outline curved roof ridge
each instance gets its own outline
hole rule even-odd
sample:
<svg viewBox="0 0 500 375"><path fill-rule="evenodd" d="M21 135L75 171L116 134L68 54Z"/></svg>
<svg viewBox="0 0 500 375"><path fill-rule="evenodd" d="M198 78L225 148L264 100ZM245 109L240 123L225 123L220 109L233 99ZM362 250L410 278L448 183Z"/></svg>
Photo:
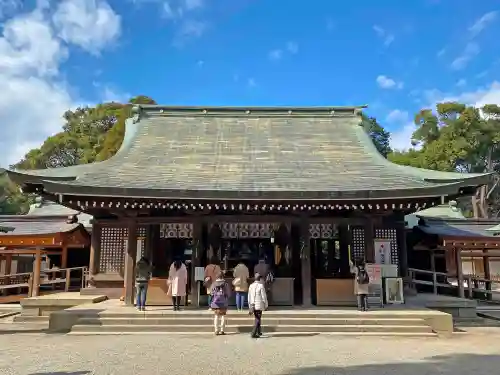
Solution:
<svg viewBox="0 0 500 375"><path fill-rule="evenodd" d="M39 174L28 172L23 176L16 171L7 172L19 182L44 185L44 189L52 194L95 195L158 197L200 198L265 199L384 199L408 197L427 197L460 194L463 187L474 187L484 184L488 176L484 174L465 174L433 171L398 165L386 160L377 150L370 137L361 126L361 116L355 116L356 107L346 107L346 113L331 112L331 107L307 107L300 115L293 115L293 107L259 107L263 112L257 116L246 115L245 107L210 107L239 111L233 115L203 112L207 107L142 106L135 106L134 117L126 120L124 140L118 152L106 161L58 169ZM161 112L164 108L175 108L181 115ZM279 116L269 115L268 108L278 108ZM142 112L147 107L157 112ZM324 111L316 116L315 110ZM292 108L292 113L286 112L287 108Z"/></svg>

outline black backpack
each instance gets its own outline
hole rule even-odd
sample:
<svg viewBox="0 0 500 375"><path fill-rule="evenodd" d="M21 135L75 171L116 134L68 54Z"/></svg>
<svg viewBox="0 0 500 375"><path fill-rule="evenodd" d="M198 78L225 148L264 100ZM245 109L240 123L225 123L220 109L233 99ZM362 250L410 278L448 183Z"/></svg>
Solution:
<svg viewBox="0 0 500 375"><path fill-rule="evenodd" d="M369 276L365 268L358 268L357 279L357 283L360 284L369 284Z"/></svg>

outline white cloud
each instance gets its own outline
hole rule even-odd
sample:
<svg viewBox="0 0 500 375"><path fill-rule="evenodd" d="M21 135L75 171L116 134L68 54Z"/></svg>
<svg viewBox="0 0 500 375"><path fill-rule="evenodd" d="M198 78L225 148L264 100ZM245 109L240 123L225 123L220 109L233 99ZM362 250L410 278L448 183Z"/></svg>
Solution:
<svg viewBox="0 0 500 375"><path fill-rule="evenodd" d="M204 0L150 0L148 2L157 2L162 4L163 10L166 17L172 19L176 19L184 17L188 13L192 11L200 9L204 6ZM147 2L148 0L143 0L141 2Z"/></svg>
<svg viewBox="0 0 500 375"><path fill-rule="evenodd" d="M466 79L459 79L456 84L457 87L462 87L466 85L467 83Z"/></svg>
<svg viewBox="0 0 500 375"><path fill-rule="evenodd" d="M474 23L469 29L470 37L474 38L475 37L480 34L483 30L496 20L498 12L496 11L492 11L487 13L486 13L479 18Z"/></svg>
<svg viewBox="0 0 500 375"><path fill-rule="evenodd" d="M100 101L105 103L110 102L122 103L126 103L133 96L129 93L126 93L111 85L103 84L99 82L94 82L93 85L98 89Z"/></svg>
<svg viewBox="0 0 500 375"><path fill-rule="evenodd" d="M480 48L478 44L473 42L469 42L466 46L461 54L451 62L451 68L454 70L461 70L465 68L472 59L480 53Z"/></svg>
<svg viewBox="0 0 500 375"><path fill-rule="evenodd" d="M32 12L18 15L5 22L0 37L0 103L0 124L2 135L0 139L0 166L4 167L19 161L29 149L40 146L47 137L61 130L64 112L81 104L71 93L72 91L60 75L60 65L69 57L69 50L62 40L58 38L49 20L50 12L49 4L45 1L37 1L38 7ZM91 34L95 25L89 25L88 33ZM89 8L82 8L83 12L89 11Z"/></svg>
<svg viewBox="0 0 500 375"><path fill-rule="evenodd" d="M387 31L381 27L377 25L374 25L373 28L374 31L379 38L382 39L384 46L388 47L388 46L392 44L395 39L395 36Z"/></svg>
<svg viewBox="0 0 500 375"><path fill-rule="evenodd" d="M57 8L53 16L53 21L60 37L68 43L74 44L91 53L96 54L105 46L113 42L120 36L121 30L121 17L117 14L114 11L106 1L102 0L64 0L58 4Z"/></svg>
<svg viewBox="0 0 500 375"><path fill-rule="evenodd" d="M412 147L411 143L411 139L412 135L416 128L414 124L411 120L408 112L403 110L395 109L390 112L386 117L386 121L392 125L392 127L398 130L391 132L391 136L390 143L391 147L396 150L406 150Z"/></svg>
<svg viewBox="0 0 500 375"><path fill-rule="evenodd" d="M393 79L388 77L384 75L379 75L376 79L376 81L379 86L380 87L384 89L400 89L404 86L403 82L398 82Z"/></svg>
<svg viewBox="0 0 500 375"><path fill-rule="evenodd" d="M397 109L390 111L386 118L386 121L391 123L404 122L408 121L409 117L408 111L404 111Z"/></svg>
<svg viewBox="0 0 500 375"><path fill-rule="evenodd" d="M295 42L291 41L287 43L286 47L289 53L294 54L298 53L298 48L299 50L298 44Z"/></svg>
<svg viewBox="0 0 500 375"><path fill-rule="evenodd" d="M22 7L22 0L0 0L0 19L7 17Z"/></svg>
<svg viewBox="0 0 500 375"><path fill-rule="evenodd" d="M427 104L425 108L435 108L436 103L457 101L480 108L486 104L495 104L500 105L500 81L495 81L485 87L472 91L466 91L459 93L445 93L438 90L430 90L424 93L424 98ZM386 120L395 125L398 130L391 132L391 147L398 150L403 150L411 147L411 137L416 128L409 116L405 119L404 115L406 112L398 110L394 110L388 114Z"/></svg>
<svg viewBox="0 0 500 375"><path fill-rule="evenodd" d="M277 61L282 59L285 52L289 54L297 54L299 50L299 47L297 43L292 41L289 41L284 48L278 48L271 50L268 54L269 59L273 61Z"/></svg>
<svg viewBox="0 0 500 375"><path fill-rule="evenodd" d="M275 61L279 60L281 59L283 55L283 51L280 49L274 49L269 52L269 59Z"/></svg>

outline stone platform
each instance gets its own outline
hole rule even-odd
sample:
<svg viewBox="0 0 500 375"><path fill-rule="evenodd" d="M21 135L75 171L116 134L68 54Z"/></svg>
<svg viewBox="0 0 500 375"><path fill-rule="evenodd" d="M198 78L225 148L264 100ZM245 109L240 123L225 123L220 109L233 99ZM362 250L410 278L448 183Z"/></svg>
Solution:
<svg viewBox="0 0 500 375"><path fill-rule="evenodd" d="M288 333L301 334L369 335L382 336L424 336L451 335L453 331L453 321L450 314L428 309L411 309L404 306L392 306L364 312L360 312L352 308L336 309L315 307L306 309L302 308L273 308L265 312L263 322L266 332L280 335ZM213 334L213 313L205 309L188 309L178 312L168 307L151 307L145 312L141 312L116 300L108 300L101 303L77 306L51 314L49 330L57 332L67 332L77 334ZM247 313L228 310L226 333L248 333L253 322Z"/></svg>
<svg viewBox="0 0 500 375"><path fill-rule="evenodd" d="M106 300L107 296L83 296L78 292L63 292L59 293L27 298L20 301L21 309L21 313L15 317L14 322L25 322L44 321L49 319L49 317L52 313L76 306L81 305L92 305Z"/></svg>
<svg viewBox="0 0 500 375"><path fill-rule="evenodd" d="M425 293L418 293L417 295L406 297L406 304L408 307L425 308L439 311L451 314L456 319L473 319L477 318L477 307L478 305L476 300L467 299L443 295L437 295Z"/></svg>

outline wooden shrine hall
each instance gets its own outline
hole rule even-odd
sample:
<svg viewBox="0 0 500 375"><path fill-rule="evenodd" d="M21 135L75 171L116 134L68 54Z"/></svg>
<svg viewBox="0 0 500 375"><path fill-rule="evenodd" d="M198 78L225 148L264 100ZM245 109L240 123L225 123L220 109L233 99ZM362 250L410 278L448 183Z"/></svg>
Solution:
<svg viewBox="0 0 500 375"><path fill-rule="evenodd" d="M487 281L487 288L491 291L491 281L500 282L500 225L498 221L486 219L471 219L428 217L422 217L419 222L413 229L413 256L421 262L420 268L425 268L435 272L447 273L447 281L452 280L456 281L459 296L463 298L465 294L464 281L467 275Z"/></svg>
<svg viewBox="0 0 500 375"><path fill-rule="evenodd" d="M189 301L197 304L197 292L194 281L194 267L207 265L211 259L218 262L229 273L238 262L244 262L252 271L259 258L264 258L275 274L271 303L277 305L349 305L354 303L353 280L349 266L349 259L364 258L369 262L375 262L375 239L390 241L390 252L384 261L399 265L399 274L406 277L407 269L404 215L440 204L457 197L472 194L489 179L489 174L467 174L440 172L395 165L380 155L361 125L361 107L180 107L141 105L133 107L133 117L127 120L124 141L116 155L103 162L47 170L8 170L8 176L26 191L39 194L60 204L94 216L90 268L93 289L84 292L119 297L125 288L125 302L133 305L134 287L134 268L139 255L147 256L152 262L154 272L147 298L150 304L169 304L171 299L165 294L169 267L174 257L181 257L187 265L191 276Z"/></svg>
<svg viewBox="0 0 500 375"><path fill-rule="evenodd" d="M48 268L53 265L65 270L69 267L84 267L88 265L89 254L90 236L83 224L79 223L75 216L64 216L0 215L0 227L5 228L5 232L0 232L0 292L7 296L20 291L24 296L22 289L29 288L28 296L39 296L41 274L44 270L44 264ZM10 300L5 296L4 302Z"/></svg>

